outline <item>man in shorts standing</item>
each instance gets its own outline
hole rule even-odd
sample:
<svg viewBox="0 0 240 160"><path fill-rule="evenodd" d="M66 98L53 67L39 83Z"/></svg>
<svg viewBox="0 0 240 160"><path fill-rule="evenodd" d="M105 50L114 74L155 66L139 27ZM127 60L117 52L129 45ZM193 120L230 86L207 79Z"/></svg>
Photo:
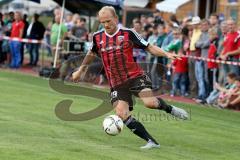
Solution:
<svg viewBox="0 0 240 160"><path fill-rule="evenodd" d="M146 107L153 109L163 110L179 118L184 119L188 118L187 112L182 109L167 104L160 98L154 97L151 88L152 84L149 78L133 59L133 48L141 48L157 56L165 56L171 59L175 59L177 55L165 52L157 46L151 45L143 39L133 30L121 27L118 27L118 18L113 7L105 6L100 10L98 15L100 22L104 27L104 29L93 34L93 46L84 59L82 64L78 70L72 74L73 81L79 80L82 75L86 72L87 65L91 63L97 55L101 57L111 90L111 101L117 115L122 119L124 123L134 134L147 141L147 144L140 148L144 149L157 148L161 146L158 143L147 131L143 125L132 116L130 111L133 109L132 95L139 97L143 102Z"/></svg>

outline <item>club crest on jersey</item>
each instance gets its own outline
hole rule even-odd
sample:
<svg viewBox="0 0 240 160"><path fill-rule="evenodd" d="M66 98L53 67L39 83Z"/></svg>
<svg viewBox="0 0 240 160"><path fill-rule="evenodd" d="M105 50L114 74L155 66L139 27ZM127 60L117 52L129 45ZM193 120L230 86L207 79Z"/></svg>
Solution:
<svg viewBox="0 0 240 160"><path fill-rule="evenodd" d="M124 36L118 36L118 40L119 42L123 42L124 38Z"/></svg>
<svg viewBox="0 0 240 160"><path fill-rule="evenodd" d="M104 42L103 39L100 43L101 45L105 43Z"/></svg>

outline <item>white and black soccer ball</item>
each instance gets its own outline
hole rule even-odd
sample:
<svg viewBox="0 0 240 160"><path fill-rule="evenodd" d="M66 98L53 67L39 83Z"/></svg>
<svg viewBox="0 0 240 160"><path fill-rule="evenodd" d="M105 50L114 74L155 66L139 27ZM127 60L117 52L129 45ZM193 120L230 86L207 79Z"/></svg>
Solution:
<svg viewBox="0 0 240 160"><path fill-rule="evenodd" d="M119 116L115 115L112 115L108 116L104 119L103 124L103 129L108 135L115 136L119 134L123 129L124 124L123 123L123 122Z"/></svg>

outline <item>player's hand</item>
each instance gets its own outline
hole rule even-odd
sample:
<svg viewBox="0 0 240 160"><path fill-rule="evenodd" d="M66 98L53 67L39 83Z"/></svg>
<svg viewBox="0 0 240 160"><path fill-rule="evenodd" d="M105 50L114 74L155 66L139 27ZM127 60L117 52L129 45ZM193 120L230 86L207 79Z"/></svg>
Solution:
<svg viewBox="0 0 240 160"><path fill-rule="evenodd" d="M167 58L171 59L172 60L178 59L181 60L181 57L178 55L173 53L169 53L167 52L166 54Z"/></svg>
<svg viewBox="0 0 240 160"><path fill-rule="evenodd" d="M79 80L80 80L81 74L82 73L78 70L72 73L72 80L75 82Z"/></svg>

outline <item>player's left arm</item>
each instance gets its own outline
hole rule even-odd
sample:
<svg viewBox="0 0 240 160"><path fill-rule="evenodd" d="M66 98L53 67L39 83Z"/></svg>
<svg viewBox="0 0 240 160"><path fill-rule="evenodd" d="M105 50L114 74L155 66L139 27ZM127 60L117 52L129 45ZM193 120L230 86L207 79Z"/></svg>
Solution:
<svg viewBox="0 0 240 160"><path fill-rule="evenodd" d="M170 53L165 51L157 46L149 44L148 45L145 50L150 53L157 56L164 56L168 58L173 59L173 60L179 57L179 56L173 53Z"/></svg>
<svg viewBox="0 0 240 160"><path fill-rule="evenodd" d="M164 56L174 60L175 59L180 56L177 55L172 53L169 53L163 50L157 46L156 45L152 45L150 44L141 37L137 32L133 30L129 30L129 37L130 41L132 41L135 48L139 48L143 49L152 54L158 56Z"/></svg>

